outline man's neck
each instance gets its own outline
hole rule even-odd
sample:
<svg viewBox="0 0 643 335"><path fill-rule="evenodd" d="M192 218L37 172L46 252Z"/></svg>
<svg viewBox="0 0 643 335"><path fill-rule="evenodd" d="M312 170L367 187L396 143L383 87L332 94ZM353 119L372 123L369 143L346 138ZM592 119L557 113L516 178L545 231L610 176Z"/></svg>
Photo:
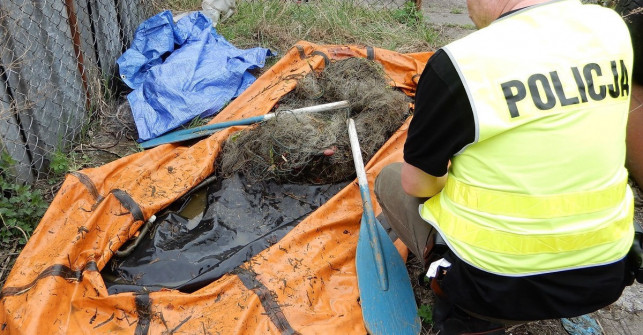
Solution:
<svg viewBox="0 0 643 335"><path fill-rule="evenodd" d="M546 3L550 1L551 0L509 0L505 5L502 11L502 15L503 14L507 12L531 6Z"/></svg>

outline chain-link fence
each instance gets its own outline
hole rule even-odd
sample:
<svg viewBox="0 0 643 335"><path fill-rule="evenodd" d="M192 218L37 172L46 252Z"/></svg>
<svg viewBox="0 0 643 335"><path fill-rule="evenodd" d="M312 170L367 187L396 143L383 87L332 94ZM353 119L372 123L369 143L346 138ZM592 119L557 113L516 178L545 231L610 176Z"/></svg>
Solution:
<svg viewBox="0 0 643 335"><path fill-rule="evenodd" d="M0 144L3 151L3 171L24 182L32 182L38 179L49 163L52 153L65 151L87 126L97 99L102 99L100 86L111 79L117 71L115 61L129 44L136 27L151 14L151 1L139 0L2 0L0 8Z"/></svg>
<svg viewBox="0 0 643 335"><path fill-rule="evenodd" d="M156 12L160 1L146 0L1 0L0 8L0 173L23 182L32 183L46 177L55 154L63 155L79 143L79 137L87 135L88 125L95 115L97 106L104 97L106 84L113 80L118 71L115 61L129 46L135 31L139 24ZM409 5L409 0L362 0L365 5L377 7L398 8ZM412 0L411 4L421 5L421 0Z"/></svg>

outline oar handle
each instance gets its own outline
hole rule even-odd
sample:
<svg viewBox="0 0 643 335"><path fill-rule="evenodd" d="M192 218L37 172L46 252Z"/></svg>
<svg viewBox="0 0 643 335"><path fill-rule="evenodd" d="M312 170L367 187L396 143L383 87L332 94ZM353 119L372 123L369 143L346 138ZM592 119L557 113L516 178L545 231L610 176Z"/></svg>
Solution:
<svg viewBox="0 0 643 335"><path fill-rule="evenodd" d="M363 207L363 213L362 220L366 219L370 243L377 269L380 288L384 291L388 290L388 280L382 247L376 225L377 223L374 213L367 179L356 129L355 124L353 119L349 118L347 121L350 143L361 196Z"/></svg>
<svg viewBox="0 0 643 335"><path fill-rule="evenodd" d="M357 133L354 121L352 118L349 118L347 122L348 126L350 145L358 181L359 189L368 187L368 183L366 175L362 156ZM366 197L369 199L363 199L364 202L370 202L370 197Z"/></svg>
<svg viewBox="0 0 643 335"><path fill-rule="evenodd" d="M145 149L168 143L173 143L208 136L217 130L240 125L249 125L267 120L276 116L275 112L270 114L251 117L242 119L210 124L193 128L178 130L141 143L141 147ZM349 101L340 101L295 109L282 111L278 113L292 113L297 114L301 113L320 112L351 107Z"/></svg>

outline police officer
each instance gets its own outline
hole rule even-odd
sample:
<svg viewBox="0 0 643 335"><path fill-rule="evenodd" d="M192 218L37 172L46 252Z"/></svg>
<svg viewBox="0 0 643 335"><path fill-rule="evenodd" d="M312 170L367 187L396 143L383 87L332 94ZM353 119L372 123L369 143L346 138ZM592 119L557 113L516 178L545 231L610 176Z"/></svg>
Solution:
<svg viewBox="0 0 643 335"><path fill-rule="evenodd" d="M622 19L615 11L596 5L586 5L577 0L467 0L469 14L479 30L438 50L428 62L417 86L415 110L404 149L404 162L384 167L376 181L375 192L388 222L413 253L427 263L435 260L429 274L436 299L433 316L439 334L482 333L504 333L504 325L534 320L579 316L594 311L615 302L632 279L626 257L633 240L633 197L625 167L625 132L632 90L631 79L633 56L629 33ZM434 244L436 234L445 242L447 251L437 260Z"/></svg>

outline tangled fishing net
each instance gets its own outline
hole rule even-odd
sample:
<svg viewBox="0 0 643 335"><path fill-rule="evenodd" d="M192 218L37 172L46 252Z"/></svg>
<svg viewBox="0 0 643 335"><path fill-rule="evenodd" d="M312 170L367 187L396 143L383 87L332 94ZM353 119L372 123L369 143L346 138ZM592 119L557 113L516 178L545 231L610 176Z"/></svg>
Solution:
<svg viewBox="0 0 643 335"><path fill-rule="evenodd" d="M409 98L389 85L389 81L380 64L363 58L351 58L329 64L321 73L311 73L299 79L296 88L280 100L275 117L254 127L235 134L227 139L220 158L221 175L226 178L240 171L248 181L274 180L281 183L301 183L324 184L345 181L354 176L355 172L346 123L347 117L352 117L355 121L363 158L366 163L407 117ZM318 113L291 114L288 110L343 100L349 101L350 110L340 110Z"/></svg>

